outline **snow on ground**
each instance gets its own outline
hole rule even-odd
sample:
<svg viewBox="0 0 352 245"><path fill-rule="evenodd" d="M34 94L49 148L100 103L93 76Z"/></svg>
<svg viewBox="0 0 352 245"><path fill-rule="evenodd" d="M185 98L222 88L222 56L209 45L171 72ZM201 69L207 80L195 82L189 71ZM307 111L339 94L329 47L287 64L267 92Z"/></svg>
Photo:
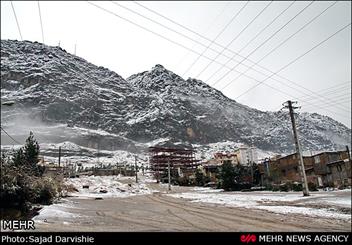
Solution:
<svg viewBox="0 0 352 245"><path fill-rule="evenodd" d="M72 178L66 179L66 184L72 185L79 191L68 193L72 196L87 199L102 197L100 198L124 198L138 195L151 194L153 191L148 188L145 183L151 181L151 177L147 176L140 179L139 183L131 183L131 185L122 182L133 182L130 180L134 180L134 177L114 176L84 176L77 178ZM33 218L34 222L42 223L53 222L53 220L62 221L63 224L68 224L67 220L71 221L82 216L72 213L72 209L81 209L75 205L75 201L65 198L63 198L57 203L51 205L45 206L40 210L38 215ZM84 184L90 187L87 189L83 188ZM105 193L99 192L102 190L107 192Z"/></svg>
<svg viewBox="0 0 352 245"><path fill-rule="evenodd" d="M81 217L78 215L67 211L68 208L72 209L74 206L72 201L65 199L61 199L60 203L53 204L51 205L45 206L39 211L39 215L38 215L34 217L33 218L34 221L39 223L42 222L47 222L47 221L59 218L66 219L71 219Z"/></svg>
<svg viewBox="0 0 352 245"><path fill-rule="evenodd" d="M131 177L111 176L82 176L78 178L70 178L66 180L66 184L75 186L74 187L79 191L70 193L71 196L74 196L86 198L90 198L103 197L103 198L110 197L108 198L117 197L128 197L137 195L149 194L153 192L146 186L145 182L141 181L138 183L134 183L128 184L121 182L127 179L131 179ZM83 188L83 186L88 186L88 188Z"/></svg>
<svg viewBox="0 0 352 245"><path fill-rule="evenodd" d="M208 160L214 157L214 153L219 152L233 152L240 147L245 146L243 145L245 144L231 141L222 141L224 142L210 143L205 145L193 144L193 146L197 152L196 153L196 158L199 159L204 160ZM260 149L257 148L257 151L258 159L263 159L267 157L272 157L276 155L277 155L277 153L269 151L264 151Z"/></svg>
<svg viewBox="0 0 352 245"><path fill-rule="evenodd" d="M203 192L209 193L212 192L223 192L223 189L215 189L208 187L197 187L193 188L193 191L204 193Z"/></svg>
<svg viewBox="0 0 352 245"><path fill-rule="evenodd" d="M259 192L242 192L220 193L209 192L205 189L195 187L194 192L176 193L167 195L172 197L189 199L193 202L202 202L209 203L253 209L260 209L281 214L300 214L318 217L323 217L346 220L351 220L351 214L340 213L334 208L320 208L308 205L311 204L325 206L328 204L340 207L347 207L351 208L351 189L347 195L342 197L332 196L337 192L323 193L311 193L311 196L307 197L303 197L301 193L276 193L267 191Z"/></svg>

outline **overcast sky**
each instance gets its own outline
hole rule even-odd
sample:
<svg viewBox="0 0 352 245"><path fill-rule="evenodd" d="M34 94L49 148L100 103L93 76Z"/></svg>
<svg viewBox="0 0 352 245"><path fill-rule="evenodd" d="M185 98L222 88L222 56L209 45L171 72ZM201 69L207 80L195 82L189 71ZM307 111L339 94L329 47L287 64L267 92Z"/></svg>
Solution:
<svg viewBox="0 0 352 245"><path fill-rule="evenodd" d="M55 46L59 45L73 54L76 46L76 54L97 65L107 67L125 78L133 74L151 69L155 64L160 64L184 78L192 77L202 80L220 90L227 96L243 104L262 110L279 110L282 103L289 99L298 101L302 111L315 112L332 117L351 128L351 25L351 1L331 2L294 2L283 1L279 2L260 1L248 2L199 2L163 2L159 1L151 2L92 2L110 12L105 11L84 1L73 2L47 1L40 3L45 44ZM43 42L37 1L14 1L13 5L16 13L23 40ZM1 39L21 39L10 1L1 1ZM284 41L306 24L303 29L286 41ZM320 43L339 30L342 30L326 41ZM275 48L277 49L263 59L265 55ZM149 30L143 29L131 23L135 23ZM295 63L290 63L303 54ZM129 11L118 4L128 8L134 12ZM162 18L158 13L168 18Z"/></svg>

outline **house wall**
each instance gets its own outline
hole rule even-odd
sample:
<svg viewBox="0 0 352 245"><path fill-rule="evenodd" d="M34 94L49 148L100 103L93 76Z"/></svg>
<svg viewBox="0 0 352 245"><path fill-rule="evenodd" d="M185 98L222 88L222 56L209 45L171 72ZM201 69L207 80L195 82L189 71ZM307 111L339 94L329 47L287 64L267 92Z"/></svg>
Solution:
<svg viewBox="0 0 352 245"><path fill-rule="evenodd" d="M244 148L239 148L235 153L237 156L239 164L246 166L248 166L250 162L258 163L258 160L257 151L255 147L242 147Z"/></svg>

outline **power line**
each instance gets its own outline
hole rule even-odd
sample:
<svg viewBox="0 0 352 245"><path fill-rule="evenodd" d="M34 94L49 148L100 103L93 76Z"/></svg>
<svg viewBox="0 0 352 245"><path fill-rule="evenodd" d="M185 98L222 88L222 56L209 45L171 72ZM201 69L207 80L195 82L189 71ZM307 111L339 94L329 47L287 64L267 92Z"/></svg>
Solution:
<svg viewBox="0 0 352 245"><path fill-rule="evenodd" d="M329 9L337 3L337 1L330 5L304 25L278 45L275 47L258 61L251 66L245 71L241 73L241 74L231 81L220 90L222 90L235 81L244 74L255 65L259 63L276 50L280 47L290 39L305 28ZM326 99L330 100L329 99L297 83L286 78L282 77L282 78L291 83L310 92L310 93L315 95L315 97L325 102ZM296 88L289 86L285 83L279 80L271 78L272 79L290 88L305 94L311 96L311 95L301 91ZM219 81L224 77L224 75L222 78L217 81ZM336 103L339 105L342 103ZM337 106L337 108L341 108L339 107ZM273 73L272 71L269 72ZM282 76L277 76L280 77Z"/></svg>
<svg viewBox="0 0 352 245"><path fill-rule="evenodd" d="M322 107L318 109L325 109L336 105L332 104L327 104L329 105L325 105ZM349 99L340 100L346 102L351 102L351 98L347 98ZM308 104L308 105L305 106L307 107L313 107L316 105L312 104ZM346 112L351 113L351 110L345 110Z"/></svg>
<svg viewBox="0 0 352 245"><path fill-rule="evenodd" d="M329 105L334 106L337 104L333 103L338 101L342 102L340 101L346 102L351 101L351 94L344 96L339 96L339 97L332 100L331 101L330 103L326 103L323 105ZM310 103L306 105L309 106L314 106L318 104L314 103L310 102ZM349 110L345 110L343 111L349 112ZM302 104L305 105L307 104ZM319 103L318 105L320 105ZM342 111L342 108L341 109Z"/></svg>
<svg viewBox="0 0 352 245"><path fill-rule="evenodd" d="M200 34L181 24L180 24L173 20L149 8L139 3L135 2L134 3L147 10L181 27L199 36L208 41L212 41L210 39ZM248 61L252 63L256 63L232 50L228 49L226 49L230 52L236 54L241 57L243 57ZM270 72L273 72L268 69L264 67L261 65L257 64L257 66ZM276 76L286 80L290 82L290 80L278 74L276 74ZM264 83L264 85L269 87L282 93L283 92L275 88ZM243 74L244 76L256 81L258 81L258 80L252 77L245 74ZM215 42L214 43L214 44L220 47L224 48L225 47ZM252 68L255 71L261 74L265 74L264 73L259 71ZM215 61L215 63L220 64L222 63ZM200 54L198 52L193 51L191 52L196 53ZM247 67L249 66L245 64L244 64L243 65ZM225 66L226 68L231 69L233 68L228 68L228 66ZM278 81L277 79L271 78L272 79ZM225 57L230 58L224 54ZM208 57L204 56L205 58L209 59ZM234 69L234 71L238 72L239 73L238 71ZM289 86L285 84L286 86L291 87ZM288 93L284 93L282 94L286 94ZM186 48L186 49L190 50L187 48Z"/></svg>
<svg viewBox="0 0 352 245"><path fill-rule="evenodd" d="M102 7L91 2L87 1L87 3L93 6L117 17L125 21L142 29L155 35L172 43L183 48L192 52L199 55L201 53L194 50L182 44L164 36L139 24L132 21L113 12ZM209 60L211 60L211 58L207 56L203 55L203 57ZM223 65L223 63L216 61L214 61L218 64ZM227 66L228 70L232 68ZM246 76L249 77L251 76Z"/></svg>
<svg viewBox="0 0 352 245"><path fill-rule="evenodd" d="M120 16L113 12L88 1L89 4L104 11L117 17L142 29L151 33L166 40L183 48L197 54L201 54L200 53L194 50L189 48L186 46L168 38L153 31L134 22L125 18ZM264 83L264 85L283 94L291 96L291 95L274 87ZM244 74L244 76L257 82L260 83L260 81L246 74ZM211 60L212 59L204 55L203 57L209 60ZM222 63L215 60L214 62L219 63L217 64L223 65ZM239 73L239 72L235 70L235 71ZM227 67L230 69L232 68Z"/></svg>
<svg viewBox="0 0 352 245"><path fill-rule="evenodd" d="M218 38L227 28L238 16L246 7L249 3L249 1L247 1L243 7L242 5L242 7L232 18L223 28L211 42L203 51L193 62L186 70L182 75L182 77L191 69L200 58L209 48Z"/></svg>
<svg viewBox="0 0 352 245"><path fill-rule="evenodd" d="M345 90L345 87L350 87L351 85L351 81L349 81L345 82L339 83L333 86L319 90L320 91L316 91L319 93L323 92L325 93L321 93L325 95L326 94L330 94L328 93L340 90ZM303 96L298 98L300 98L311 97L309 96L311 95L305 95Z"/></svg>
<svg viewBox="0 0 352 245"><path fill-rule="evenodd" d="M1 130L3 130L4 133L16 143L20 145L22 145L22 143L21 143L16 140L3 129L4 128L0 126Z"/></svg>
<svg viewBox="0 0 352 245"><path fill-rule="evenodd" d="M215 24L219 17L222 16L225 11L226 11L229 4L233 2L229 1L228 1L225 6L224 6L216 17L210 22L211 24L207 26L207 27L204 31L204 32L208 32L208 30L210 30L213 25L214 24ZM188 55L190 51L189 51L177 62L176 67L178 67L180 63L184 60L185 60ZM194 45L190 48L193 49L194 49L196 45L197 44L192 44Z"/></svg>
<svg viewBox="0 0 352 245"><path fill-rule="evenodd" d="M309 25L329 9L337 3L338 2L334 2L317 15L314 17L295 32L292 34L278 45L271 50L270 52L265 55L258 61L249 67L244 72L240 74L234 79L230 81L227 85L223 87L223 89L227 87L230 84L234 82L239 79L242 75L252 68L255 65L259 63L271 54L289 40ZM324 99L319 96L322 96L313 91L295 82L285 79L286 80L305 90L309 91L312 94L316 94L316 95L319 99L323 100ZM284 85L287 86L285 83L280 81L276 79L274 79L274 80L279 82ZM226 76L229 72L217 81L218 82L219 81ZM292 88L297 91L300 91L298 89L296 88ZM301 92L301 91L299 92L303 93L305 92ZM273 73L272 71L269 72Z"/></svg>
<svg viewBox="0 0 352 245"><path fill-rule="evenodd" d="M205 37L201 35L178 23L160 14L155 11L148 8L142 5L135 2L135 4L136 4L159 16L163 17L163 18L168 20L173 23L182 27L202 37L207 40L210 40ZM291 88L302 93L302 91L298 90L297 89L282 82L277 79L273 78L270 78L277 81L285 85L286 86ZM266 76L267 76L266 74L262 72L252 68L250 68L257 72ZM264 67L257 64L257 66L269 71L269 72L273 72L268 69ZM233 52L234 51L227 49L233 53L235 53L242 57L244 57L245 56L241 56L239 53ZM276 76L281 77L286 80L289 80L277 74ZM253 79L253 77L247 76L245 77L250 77L248 78ZM283 92L277 89L276 90L282 93ZM289 5L289 7L292 6L293 3ZM215 43L216 45L220 46L222 46L216 43ZM253 63L255 63L254 62L247 59L249 61ZM248 67L250 67L244 64L243 64L244 66ZM274 87L268 86L269 87L273 88ZM226 55L223 56L227 57ZM288 9L287 7L286 10ZM222 47L224 48L223 45ZM220 62L215 62L218 63ZM306 94L308 93L303 93ZM226 68L228 68L227 66ZM236 72L238 72L237 70ZM256 80L255 78L254 80ZM285 94L287 94L286 92Z"/></svg>
<svg viewBox="0 0 352 245"><path fill-rule="evenodd" d="M165 25L152 19L141 14L136 11L133 10L118 3L114 2L112 2L112 3L133 13L154 23L158 25L183 37L201 45L213 51L217 52L218 51L212 48L208 48L210 47L210 45L208 46L202 43L201 42L190 37ZM197 53L198 55L203 56L204 52L202 53ZM120 18L124 18L126 21L126 18L119 16ZM227 24L229 24L233 21L231 21ZM147 28L143 27L141 28L145 29ZM135 23L133 23L136 25L139 25ZM139 27L141 27L140 24ZM130 20L129 22L131 23ZM100 8L102 8L101 6ZM149 29L148 31L150 31ZM158 36L160 36L159 34ZM188 47L187 49L189 49Z"/></svg>
<svg viewBox="0 0 352 245"><path fill-rule="evenodd" d="M329 103L332 102L330 96L339 97L345 97L351 94L351 92L349 93L345 93L348 92L346 89L347 86L343 87L341 87L341 89L334 91L332 91L320 94L323 96L323 94L325 98L329 98ZM319 98L317 97L313 97L315 98L309 98L305 100L307 101L312 101L319 100ZM333 98L332 100L334 100ZM325 97L326 96L328 97Z"/></svg>
<svg viewBox="0 0 352 245"><path fill-rule="evenodd" d="M294 0L291 4L282 11L268 24L260 31L246 44L236 53L241 53L244 49L262 33L282 15L296 2ZM210 80L213 76L219 72L223 67L219 67L213 74L206 79L206 81ZM229 62L233 59L229 59L228 62Z"/></svg>
<svg viewBox="0 0 352 245"><path fill-rule="evenodd" d="M42 18L41 14L40 5L39 1L37 1L39 15L41 28L42 37L42 41L44 45L44 33L43 29Z"/></svg>
<svg viewBox="0 0 352 245"><path fill-rule="evenodd" d="M207 40L210 40L205 37L201 35L178 23L172 20L171 19L160 14L155 11L148 8L138 3L134 2L136 4L146 9L151 12L168 20L173 23L178 25L198 35ZM300 92L301 94L302 92L302 91L297 90L297 89L286 84L282 82L277 79L273 78L271 78L271 79L279 82L290 88ZM232 50L228 49L227 48L216 43L213 43L228 50L246 59L246 57L242 56L237 52L233 52ZM253 68L250 68L257 72L263 75L267 76L267 74ZM257 66L269 71L269 72L273 72L268 69L258 64L257 65ZM256 63L248 59L247 60L253 63ZM222 55L228 58L230 58L224 54ZM285 78L283 78L285 77L279 76L286 80L289 80ZM293 2L289 7L284 10L286 10L291 6L292 6ZM243 63L244 66L249 67L248 65L244 64ZM209 48L212 50L213 50L218 53L216 50ZM192 40L194 41L199 43L197 40ZM301 13L298 13L294 18ZM247 76L246 76L252 79L254 78ZM303 8L301 12L305 11L304 10ZM200 43L203 46L205 46L204 44ZM210 58L203 56L204 57L208 59ZM221 63L219 62L218 62L214 61L219 64ZM228 68L226 64L225 66L227 68ZM304 93L303 91L304 95L308 93ZM233 58L235 57L232 57L233 61L234 60ZM235 71L239 73L239 72L235 70ZM173 30L172 30L172 31L176 32ZM307 7L310 5L306 6Z"/></svg>
<svg viewBox="0 0 352 245"><path fill-rule="evenodd" d="M167 20L176 25L181 27L190 32L210 42L212 41L212 40L197 32L169 18L168 17L161 14L139 3L134 1L133 3ZM248 61L252 63L254 63L254 62L240 54L239 53L227 48L225 49L233 54L235 54L242 58L244 58ZM226 47L216 42L214 42L214 44L221 48L222 48ZM258 64L257 66L263 69L268 69ZM224 57L229 58L231 57L225 54L223 54ZM210 47L209 49L216 52L218 51ZM252 69L259 73L263 74L265 74L257 70L254 69ZM221 65L221 63L215 60L214 62ZM205 46L204 44L200 43L200 45ZM245 64L244 64L243 65L247 67L249 66ZM226 68L230 69L232 69L226 66L225 66ZM235 60L234 61L238 62L240 61Z"/></svg>
<svg viewBox="0 0 352 245"><path fill-rule="evenodd" d="M276 74L280 72L300 59L315 49L320 46L327 41L339 33L344 30L352 24L350 23L348 24L337 31L331 35L314 46L304 53L300 55L290 62L268 77L257 84L253 86L237 97L235 98L237 99L239 98L253 89L263 83L271 77Z"/></svg>
<svg viewBox="0 0 352 245"><path fill-rule="evenodd" d="M19 24L15 10L14 5L13 7L13 3L11 0L11 4L14 15L16 22L18 30L21 40L22 42L23 40Z"/></svg>
<svg viewBox="0 0 352 245"><path fill-rule="evenodd" d="M303 96L301 97L292 98L303 102L306 102L305 105L312 105L315 107L319 108L323 108L324 110L324 107L318 106L316 103L314 106L311 101L313 100L311 99L302 99L309 96ZM332 88L334 88L334 86L327 88L317 91L319 92L328 90ZM350 82L341 82L343 83L339 83L338 82L337 87L341 87L341 85L348 83ZM276 111L280 109L281 107L281 106L276 108L272 111ZM335 113L334 111L327 110L330 111L328 112ZM336 101L335 104L338 104ZM262 84L265 85L265 83ZM291 96L290 94L289 96ZM339 113L338 115L340 115Z"/></svg>
<svg viewBox="0 0 352 245"><path fill-rule="evenodd" d="M207 47L211 50L217 53L218 53L218 51L210 46L208 46L202 43L197 40L190 37L158 22L137 12L128 8L117 3L113 3L135 14L140 16L169 30L180 35L185 38L190 40L202 46ZM133 2L136 4L170 21L199 36L206 40L210 41L210 42L214 41L205 37L198 33L193 31L186 27L162 15L161 15L154 11L136 2ZM178 43L177 45L178 45L190 51L210 60L212 60L204 55L189 48L184 46L184 45ZM239 54L231 50L230 50L223 46L215 42L213 43L217 45L228 50L233 53L235 53L240 56L244 57ZM257 70L253 69L254 70L261 74L267 75L266 74ZM161 37L169 41L171 40L163 36ZM227 58L231 58L225 54L221 54ZM218 64L223 65L222 63L215 61ZM156 33L155 32L148 30L148 31L153 33L154 34ZM231 67L226 66L226 68L231 69ZM133 23L140 27L142 27L141 26L135 23ZM244 66L248 67L248 65L244 64ZM144 27L143 27L143 29L148 29ZM175 43L175 41L171 41L171 42ZM103 9L102 7L99 8ZM254 63L253 61L250 62ZM122 16L117 16L120 17Z"/></svg>
<svg viewBox="0 0 352 245"><path fill-rule="evenodd" d="M227 44L219 54L210 62L198 73L196 77L199 77L213 62L216 59L221 55L222 55L225 50L236 40L259 16L271 5L273 1L270 1L253 19L248 23L246 27L242 29L240 33Z"/></svg>
<svg viewBox="0 0 352 245"><path fill-rule="evenodd" d="M288 40L289 40L301 31L324 13L330 8L338 2L334 2L334 3L330 5L317 15L310 20L310 21L305 24L295 32L292 34L278 45L273 48L270 52L265 55L258 61L254 63L250 66L247 69L244 73L245 73L253 67L259 63L267 57L284 44L288 42ZM230 73L231 71L226 72L221 78L216 81L213 85L220 81ZM235 82L240 76L241 78L241 74L238 76L229 83ZM237 66L242 63L240 63L235 66ZM227 84L225 87L228 86ZM271 70L270 72L272 72Z"/></svg>
<svg viewBox="0 0 352 245"><path fill-rule="evenodd" d="M179 46L192 52L197 54L201 54L200 53L194 50L189 48L184 45L177 42L159 34L140 25L136 23L118 15L117 14L106 9L88 1L87 3L88 3L106 12L115 16L132 24L151 33L160 37ZM292 96L291 95L267 84L264 84L264 85L282 93L286 95ZM260 81L246 74L244 76L248 77L250 79L260 82ZM209 60L211 60L212 59L207 56L203 55L203 57ZM223 65L223 64L215 60L214 62L219 63L217 64ZM229 67L228 67L229 69L231 68Z"/></svg>
<svg viewBox="0 0 352 245"><path fill-rule="evenodd" d="M271 39L278 33L283 29L290 23L295 19L302 13L310 6L315 2L313 1L310 2L310 3L301 10L287 22L277 30L268 38L253 50L245 57L231 69L223 76L211 85L212 86L213 86L217 83L234 69L244 62L243 61L247 59L249 57L266 43ZM225 87L228 86L227 84ZM234 55L233 58L235 57Z"/></svg>

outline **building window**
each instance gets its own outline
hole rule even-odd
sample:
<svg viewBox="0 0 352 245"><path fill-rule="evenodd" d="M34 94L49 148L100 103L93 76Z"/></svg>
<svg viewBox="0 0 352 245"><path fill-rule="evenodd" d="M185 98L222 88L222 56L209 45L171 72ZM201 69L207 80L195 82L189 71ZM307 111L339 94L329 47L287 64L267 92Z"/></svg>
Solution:
<svg viewBox="0 0 352 245"><path fill-rule="evenodd" d="M316 163L320 163L320 157L319 156L315 156L314 159L315 164Z"/></svg>

